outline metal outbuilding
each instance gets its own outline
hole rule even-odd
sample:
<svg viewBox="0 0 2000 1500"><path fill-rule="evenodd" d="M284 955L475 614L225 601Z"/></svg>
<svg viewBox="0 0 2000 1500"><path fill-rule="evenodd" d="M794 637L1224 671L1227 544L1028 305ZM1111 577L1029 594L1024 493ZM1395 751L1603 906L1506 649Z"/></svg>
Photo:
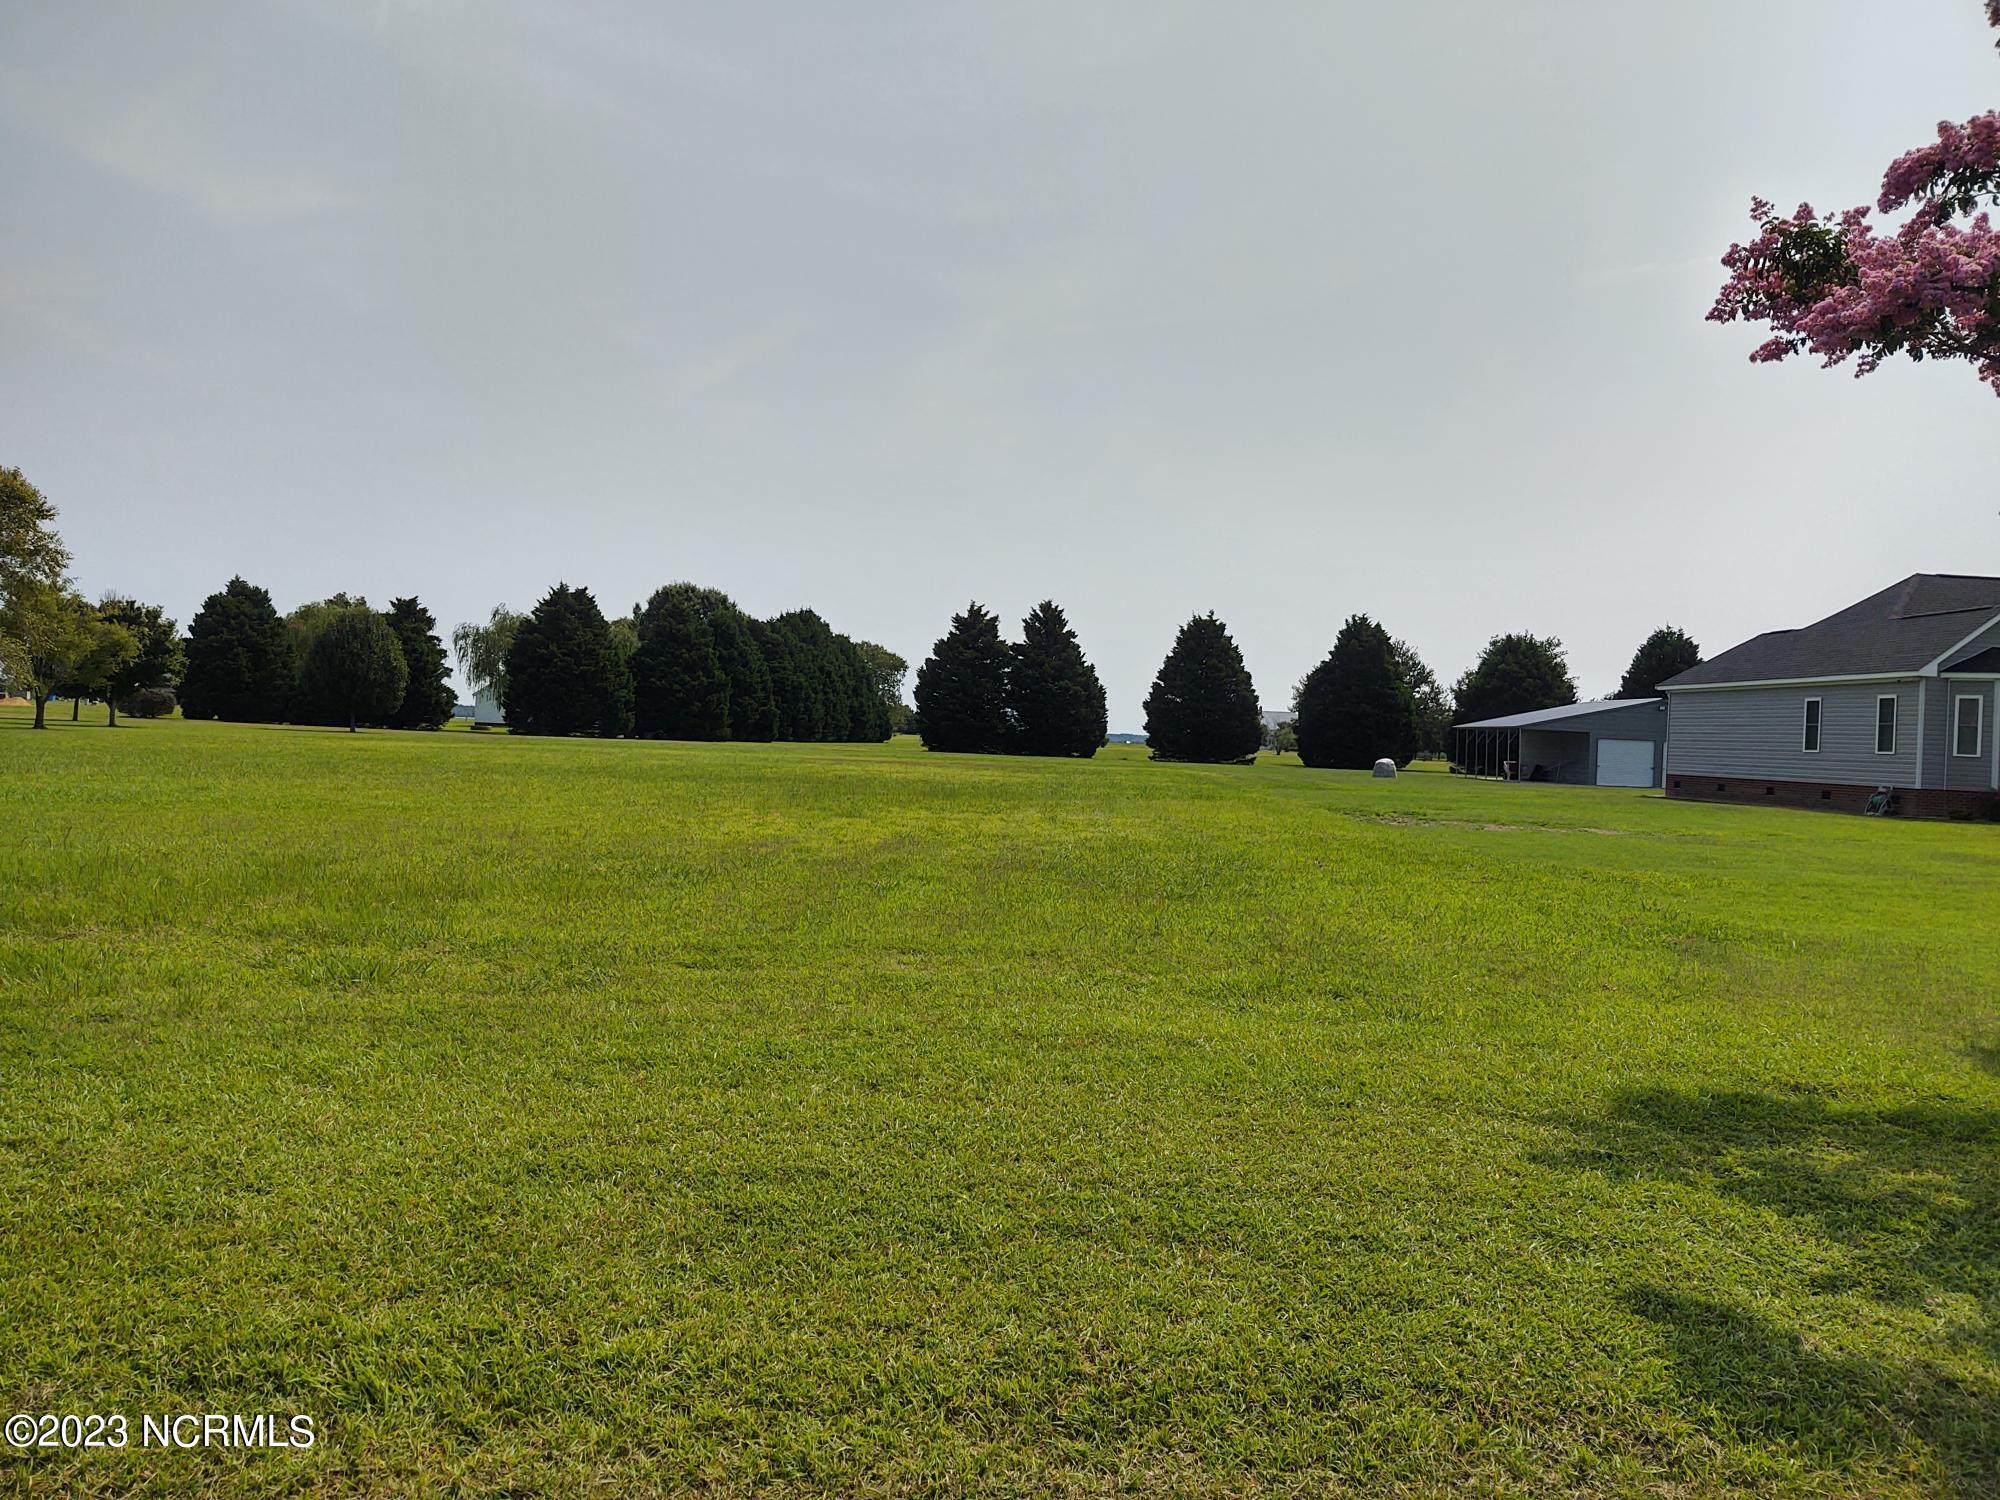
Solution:
<svg viewBox="0 0 2000 1500"><path fill-rule="evenodd" d="M1453 726L1453 763L1466 774L1559 783L1625 787L1661 786L1668 718L1664 698L1595 700Z"/></svg>

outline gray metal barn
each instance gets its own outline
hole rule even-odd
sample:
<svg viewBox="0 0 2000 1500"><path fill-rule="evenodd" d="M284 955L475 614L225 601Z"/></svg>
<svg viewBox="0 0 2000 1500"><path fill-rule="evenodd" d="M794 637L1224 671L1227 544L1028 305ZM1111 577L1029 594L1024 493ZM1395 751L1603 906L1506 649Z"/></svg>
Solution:
<svg viewBox="0 0 2000 1500"><path fill-rule="evenodd" d="M1457 725L1453 730L1453 763L1467 774L1571 784L1632 787L1661 786L1667 723L1665 700L1652 698L1596 700Z"/></svg>

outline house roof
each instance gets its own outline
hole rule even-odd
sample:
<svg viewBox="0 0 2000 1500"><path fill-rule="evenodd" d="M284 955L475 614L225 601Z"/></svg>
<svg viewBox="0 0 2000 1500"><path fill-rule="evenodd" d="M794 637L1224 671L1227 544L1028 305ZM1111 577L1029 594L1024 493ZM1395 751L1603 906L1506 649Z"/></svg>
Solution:
<svg viewBox="0 0 2000 1500"><path fill-rule="evenodd" d="M1970 655L1958 657L1944 665L1943 672L1991 673L2000 673L2000 646L1986 648Z"/></svg>
<svg viewBox="0 0 2000 1500"><path fill-rule="evenodd" d="M1672 689L1745 682L1780 681L1919 672L2000 614L2000 577L1918 573L1818 622L1801 628L1764 633L1664 682L1663 687Z"/></svg>
<svg viewBox="0 0 2000 1500"><path fill-rule="evenodd" d="M1488 729L1535 727L1560 721L1583 718L1602 713L1660 703L1658 698L1634 698L1597 700L1560 706L1461 724L1452 727Z"/></svg>

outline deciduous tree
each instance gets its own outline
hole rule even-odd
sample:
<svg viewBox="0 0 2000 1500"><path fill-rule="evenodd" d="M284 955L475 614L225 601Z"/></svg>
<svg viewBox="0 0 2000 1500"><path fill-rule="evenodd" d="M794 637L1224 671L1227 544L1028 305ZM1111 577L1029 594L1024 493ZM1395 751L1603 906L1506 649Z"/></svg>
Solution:
<svg viewBox="0 0 2000 1500"><path fill-rule="evenodd" d="M468 690L476 695L482 692L491 693L497 706L505 711L507 689L506 659L520 624L524 617L502 604L494 607L487 623L463 622L453 632L453 648Z"/></svg>
<svg viewBox="0 0 2000 1500"><path fill-rule="evenodd" d="M1392 651L1400 677L1411 692L1417 727L1416 755L1420 757L1439 757L1445 754L1449 732L1453 718L1451 701L1432 670L1409 644L1398 639L1392 643Z"/></svg>
<svg viewBox="0 0 2000 1500"><path fill-rule="evenodd" d="M1857 376L1869 374L1892 356L1965 361L2000 395L2000 236L1981 207L2000 204L2000 112L1988 111L1961 124L1939 123L1936 143L1907 152L1887 167L1875 207L1881 215L1911 209L1908 219L1890 232L1877 231L1865 206L1825 215L1803 202L1789 215L1778 214L1771 203L1753 198L1750 215L1758 233L1748 244L1732 244L1722 261L1729 274L1708 316L1712 321L1764 323L1773 333L1749 355L1753 362L1775 362L1800 354L1816 355L1827 368L1853 359ZM2000 0L1988 0L1988 18L2000 27Z"/></svg>
<svg viewBox="0 0 2000 1500"><path fill-rule="evenodd" d="M69 555L54 527L57 511L18 468L0 467L0 603L25 584L60 585L68 573Z"/></svg>
<svg viewBox="0 0 2000 1500"><path fill-rule="evenodd" d="M9 684L24 689L34 702L34 728L46 728L46 702L61 687L76 695L95 696L139 649L131 633L105 618L85 600L67 588L24 574L16 577L0 607L0 668Z"/></svg>
<svg viewBox="0 0 2000 1500"><path fill-rule="evenodd" d="M1490 641L1476 666L1463 674L1454 686L1455 722L1464 723L1570 704L1578 701L1575 685L1571 679L1559 640L1521 633L1496 636Z"/></svg>
<svg viewBox="0 0 2000 1500"><path fill-rule="evenodd" d="M299 678L299 694L308 702L332 712L353 733L362 724L385 725L403 703L410 674L398 636L383 615L360 603L331 614L316 630Z"/></svg>

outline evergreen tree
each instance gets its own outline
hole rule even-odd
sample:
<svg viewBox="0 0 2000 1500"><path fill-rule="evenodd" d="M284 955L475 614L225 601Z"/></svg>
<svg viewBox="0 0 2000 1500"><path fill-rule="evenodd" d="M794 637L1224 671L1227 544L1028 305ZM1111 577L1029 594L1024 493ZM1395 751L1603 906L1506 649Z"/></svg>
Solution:
<svg viewBox="0 0 2000 1500"><path fill-rule="evenodd" d="M512 731L525 734L618 736L630 730L633 692L630 674L621 659L605 618L589 590L558 584L516 628L505 659L506 721Z"/></svg>
<svg viewBox="0 0 2000 1500"><path fill-rule="evenodd" d="M384 616L360 603L326 617L316 630L297 684L300 698L328 716L313 721L344 723L351 733L361 724L386 724L403 704L410 674L400 641Z"/></svg>
<svg viewBox="0 0 2000 1500"><path fill-rule="evenodd" d="M1701 663L1701 649L1685 632L1674 626L1668 625L1655 630L1638 648L1614 696L1621 699L1656 697L1660 683Z"/></svg>
<svg viewBox="0 0 2000 1500"><path fill-rule="evenodd" d="M734 601L718 590L683 582L669 585L662 592L681 597L707 622L717 660L728 685L728 737L735 740L770 741L776 737L777 717L770 670L747 617Z"/></svg>
<svg viewBox="0 0 2000 1500"><path fill-rule="evenodd" d="M1108 725L1106 694L1093 668L1085 658L1063 611L1051 601L1043 601L1023 620L1023 640L1012 647L1006 694L1014 728L1013 747L1020 753L1041 756L1092 757L1105 740Z"/></svg>
<svg viewBox="0 0 2000 1500"><path fill-rule="evenodd" d="M1368 770L1378 758L1389 757L1402 766L1412 758L1418 741L1414 698L1398 666L1393 645L1385 630L1364 614L1348 618L1329 654L1302 682L1294 709L1299 758L1308 766Z"/></svg>
<svg viewBox="0 0 2000 1500"><path fill-rule="evenodd" d="M1254 759L1263 737L1263 725L1254 686L1239 651L1222 622L1212 613L1192 618L1179 632L1146 700L1146 732L1153 759L1218 763L1246 763Z"/></svg>
<svg viewBox="0 0 2000 1500"><path fill-rule="evenodd" d="M295 666L285 625L273 607L268 592L236 577L220 592L210 595L190 624L180 700L184 717L244 722L277 722L283 718Z"/></svg>
<svg viewBox="0 0 2000 1500"><path fill-rule="evenodd" d="M999 753L1007 750L1013 729L1007 706L1010 653L1000 634L997 617L973 601L964 613L954 616L949 632L935 643L931 657L919 668L914 690L925 749L944 752Z"/></svg>
<svg viewBox="0 0 2000 1500"><path fill-rule="evenodd" d="M684 591L666 588L656 591L638 616L639 645L631 660L635 733L645 737L684 740L717 740L729 737L730 685L716 651L712 626Z"/></svg>
<svg viewBox="0 0 2000 1500"><path fill-rule="evenodd" d="M438 729L451 717L457 698L450 684L447 654L437 632L436 618L414 597L393 599L385 620L399 643L407 668L407 683L402 701L388 719L390 727L402 729Z"/></svg>
<svg viewBox="0 0 2000 1500"><path fill-rule="evenodd" d="M108 722L115 725L120 705L145 690L171 687L179 681L184 667L184 656L175 621L165 615L162 607L109 595L98 606L102 617L131 633L137 647L134 656L107 681Z"/></svg>
<svg viewBox="0 0 2000 1500"><path fill-rule="evenodd" d="M784 616L768 621L751 620L750 630L765 660L773 697L773 737L782 741L815 741L823 738L825 715L816 672L806 645L795 637Z"/></svg>
<svg viewBox="0 0 2000 1500"><path fill-rule="evenodd" d="M1475 667L1464 673L1454 686L1455 722L1465 723L1575 703L1578 697L1558 640L1517 633L1493 637Z"/></svg>

